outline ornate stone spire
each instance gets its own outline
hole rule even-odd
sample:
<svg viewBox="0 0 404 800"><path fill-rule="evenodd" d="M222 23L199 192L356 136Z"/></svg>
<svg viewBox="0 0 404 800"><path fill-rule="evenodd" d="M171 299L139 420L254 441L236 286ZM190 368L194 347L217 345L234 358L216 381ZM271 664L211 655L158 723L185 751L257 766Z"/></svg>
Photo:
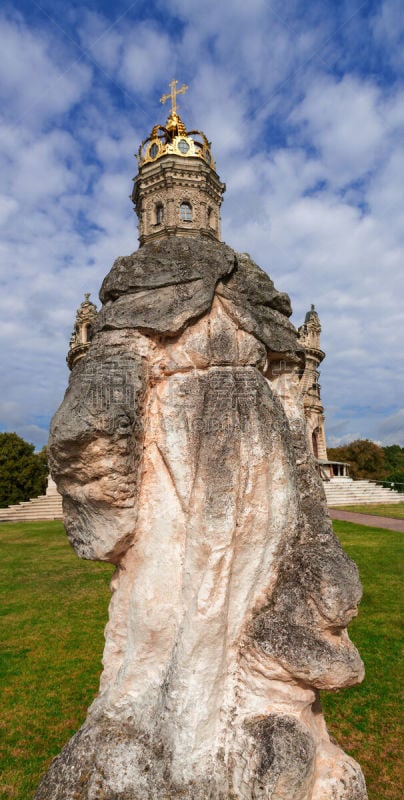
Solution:
<svg viewBox="0 0 404 800"><path fill-rule="evenodd" d="M313 303L310 310L306 314L304 323L298 330L299 338L306 351L306 365L301 381L301 388L303 396L306 420L309 430L311 447L314 455L319 461L327 461L324 409L321 399L319 377L319 366L326 354L320 349L321 324Z"/></svg>
<svg viewBox="0 0 404 800"><path fill-rule="evenodd" d="M209 141L203 131L187 129L177 112L177 96L188 90L185 84L177 90L177 80L170 82L170 93L162 96L161 103L171 98L171 110L165 125L158 124L153 127L151 133L141 144L137 155L139 170L135 179L132 197L139 220L139 240L141 245L150 240L175 235L191 236L198 235L220 240L220 207L225 186L217 175Z"/></svg>
<svg viewBox="0 0 404 800"><path fill-rule="evenodd" d="M93 328L97 313L97 308L90 300L90 293L85 293L85 298L77 311L75 325L70 339L69 348L66 360L71 370L74 366L86 353L93 335Z"/></svg>

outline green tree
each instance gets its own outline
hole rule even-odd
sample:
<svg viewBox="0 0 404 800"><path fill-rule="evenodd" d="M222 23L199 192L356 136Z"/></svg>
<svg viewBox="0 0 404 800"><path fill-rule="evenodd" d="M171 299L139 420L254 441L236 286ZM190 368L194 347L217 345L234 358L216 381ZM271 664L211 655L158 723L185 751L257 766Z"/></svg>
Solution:
<svg viewBox="0 0 404 800"><path fill-rule="evenodd" d="M0 507L5 507L9 505L30 499L44 493L46 486L46 480L48 472L46 448L42 449L39 453L35 453L34 445L28 443L15 433L0 433Z"/></svg>
<svg viewBox="0 0 404 800"><path fill-rule="evenodd" d="M357 440L349 444L334 448L327 448L328 456L330 460L342 461L350 463L350 476L354 479L384 480L387 474L385 455L383 448L369 440L365 439L363 440Z"/></svg>
<svg viewBox="0 0 404 800"><path fill-rule="evenodd" d="M398 445L390 445L383 448L385 456L387 474L386 477L386 481L391 482L404 484L404 448Z"/></svg>

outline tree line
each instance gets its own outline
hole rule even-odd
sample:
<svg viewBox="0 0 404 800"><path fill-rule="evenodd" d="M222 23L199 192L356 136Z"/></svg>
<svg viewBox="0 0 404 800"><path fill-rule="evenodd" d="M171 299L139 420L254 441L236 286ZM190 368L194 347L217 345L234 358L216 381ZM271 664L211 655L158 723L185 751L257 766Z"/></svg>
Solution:
<svg viewBox="0 0 404 800"><path fill-rule="evenodd" d="M45 447L39 452L35 452L35 447L14 433L0 433L0 508L27 500L45 493L48 471L47 456ZM366 479L386 481L388 483L404 483L404 448L399 445L393 445L382 447L371 441L366 439L356 441L334 448L328 448L328 456L330 460L348 462L350 466L350 474L353 479Z"/></svg>
<svg viewBox="0 0 404 800"><path fill-rule="evenodd" d="M35 447L16 434L17 433L0 433L0 508L27 500L45 493L48 473L47 455L45 446L40 452L35 452Z"/></svg>
<svg viewBox="0 0 404 800"><path fill-rule="evenodd" d="M350 463L350 476L354 479L367 479L385 481L389 483L404 483L404 448L398 445L381 446L367 439L362 440L356 440L348 444L333 448L327 448L328 459Z"/></svg>

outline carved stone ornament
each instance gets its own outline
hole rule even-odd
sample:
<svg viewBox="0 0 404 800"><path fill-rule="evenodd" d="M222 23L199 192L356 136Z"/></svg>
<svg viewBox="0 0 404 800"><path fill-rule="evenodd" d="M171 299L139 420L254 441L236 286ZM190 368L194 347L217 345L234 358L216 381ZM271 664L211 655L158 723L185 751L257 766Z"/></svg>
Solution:
<svg viewBox="0 0 404 800"><path fill-rule="evenodd" d="M366 800L366 789L360 766L330 739L321 710L319 691L352 686L363 680L363 664L345 629L355 614L362 593L357 570L333 534L322 485L308 443L299 380L305 354L290 320L289 297L276 291L270 278L249 258L214 240L171 236L145 245L131 256L118 258L101 289L102 306L87 354L74 366L64 401L53 419L50 440L51 472L63 497L66 532L79 557L115 563L100 689L81 728L52 763L37 792L36 800L299 800Z"/></svg>

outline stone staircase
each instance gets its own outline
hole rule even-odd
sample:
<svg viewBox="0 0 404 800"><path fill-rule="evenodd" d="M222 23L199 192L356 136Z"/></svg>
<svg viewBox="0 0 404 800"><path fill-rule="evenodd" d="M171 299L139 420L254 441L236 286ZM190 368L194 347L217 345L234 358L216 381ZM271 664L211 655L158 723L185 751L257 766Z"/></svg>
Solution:
<svg viewBox="0 0 404 800"><path fill-rule="evenodd" d="M367 480L352 480L351 478L337 477L323 484L324 485L328 506L369 504L374 503L395 503L404 501L404 494L379 486L375 483ZM34 521L63 519L62 500L54 484L48 487L46 495L2 509L0 509L0 521Z"/></svg>
<svg viewBox="0 0 404 800"><path fill-rule="evenodd" d="M51 520L58 519L63 519L62 504L62 497L57 491L55 484L49 475L47 490L45 495L4 508L0 508L0 522L6 521L10 522Z"/></svg>
<svg viewBox="0 0 404 800"><path fill-rule="evenodd" d="M60 495L50 496L52 495L45 495L37 498L4 508L0 510L0 521L25 521L63 519L62 506L62 499Z"/></svg>
<svg viewBox="0 0 404 800"><path fill-rule="evenodd" d="M385 488L369 480L355 480L345 477L336 477L324 483L325 492L328 506L349 505L357 505L377 503L396 503L404 501L404 494L398 492L391 489Z"/></svg>

